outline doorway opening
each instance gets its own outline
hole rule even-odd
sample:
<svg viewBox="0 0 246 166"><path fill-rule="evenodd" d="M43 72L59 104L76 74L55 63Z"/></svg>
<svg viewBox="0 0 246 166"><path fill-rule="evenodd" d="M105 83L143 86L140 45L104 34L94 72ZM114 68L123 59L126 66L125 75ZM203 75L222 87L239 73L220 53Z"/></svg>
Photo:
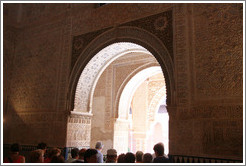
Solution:
<svg viewBox="0 0 246 166"><path fill-rule="evenodd" d="M162 98L166 99L166 85L162 70L156 58L146 49L138 44L127 42L119 42L111 44L97 52L87 64L80 75L75 92L74 105L73 111L71 113L77 116L85 117L89 120L87 125L85 124L87 130L86 137L82 140L80 144L87 144L88 141L90 147L94 148L96 141L103 141L104 145L104 150L102 151L105 155L107 149L111 148L115 148L118 153L125 153L130 150L134 153L134 149L129 146L130 144L135 146L135 150L141 150L146 153L148 150L146 143L150 136L156 137L152 131L157 118L158 110ZM142 97L138 98L135 93L141 85L145 90L145 104L137 106ZM134 142L129 142L130 121L129 110L132 104L132 126L134 130L132 138L136 139L136 144L134 145ZM144 130L137 130L137 120L141 117L144 123ZM139 134L144 133L144 138L140 138ZM142 115L139 111L142 106ZM168 139L168 133L164 134ZM146 86L152 87L149 90ZM156 140L152 140L153 144ZM160 141L164 143L164 139Z"/></svg>
<svg viewBox="0 0 246 166"><path fill-rule="evenodd" d="M145 69L138 73L128 82L123 91L121 97L119 107L119 116L115 124L115 131L114 148L123 153L129 151L135 153L140 150L146 153L153 153L153 146L157 143L162 142L165 147L165 154L168 154L169 149L168 142L169 129L168 125L169 119L168 113L166 107L166 90L165 81L160 66L156 66ZM126 115L124 110L128 110Z"/></svg>

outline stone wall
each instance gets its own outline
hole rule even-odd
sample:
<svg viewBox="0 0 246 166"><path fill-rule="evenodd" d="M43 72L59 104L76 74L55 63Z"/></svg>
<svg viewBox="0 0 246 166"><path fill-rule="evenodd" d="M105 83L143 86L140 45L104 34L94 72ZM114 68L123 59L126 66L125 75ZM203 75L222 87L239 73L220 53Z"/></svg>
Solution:
<svg viewBox="0 0 246 166"><path fill-rule="evenodd" d="M13 53L12 66L8 64L12 73L10 76L11 82L9 85L9 89L6 94L8 96L8 101L6 109L6 124L9 125L9 129L6 133L7 138L5 143L9 143L18 142L22 144L30 144L35 145L39 142L43 141L47 142L49 146L65 146L65 142L67 122L67 113L65 109L66 91L66 80L68 79L69 61L68 50L69 52L70 26L70 21L66 18L60 18L59 20L48 22L42 24L41 22L37 25L29 26L23 23L23 27L18 27L18 32L15 36L15 43ZM24 19L23 13L20 10L17 16ZM7 58L11 58L7 54L3 54ZM9 18L7 15L5 19ZM6 89L7 85L3 87ZM4 42L6 42L5 37Z"/></svg>
<svg viewBox="0 0 246 166"><path fill-rule="evenodd" d="M242 18L242 4L219 4L215 6L212 4L201 5L197 4L192 5L193 13L194 37L193 35L194 44L193 49L194 53L193 60L195 71L194 76L194 94L195 106L191 108L191 115L195 119L194 124L201 123L200 125L202 130L197 136L200 141L202 149L202 153L205 155L236 157L242 158L243 154L243 100L243 76L243 60L242 47L243 43L242 39L243 35ZM193 132L197 130L196 127Z"/></svg>
<svg viewBox="0 0 246 166"><path fill-rule="evenodd" d="M242 5L236 4L193 4L189 5L177 5L176 10L178 11L176 17L176 54L177 88L177 108L175 116L171 116L170 125L170 153L175 154L190 155L194 156L198 155L207 157L230 158L242 159L243 151L243 105L242 98L243 100L242 59Z"/></svg>

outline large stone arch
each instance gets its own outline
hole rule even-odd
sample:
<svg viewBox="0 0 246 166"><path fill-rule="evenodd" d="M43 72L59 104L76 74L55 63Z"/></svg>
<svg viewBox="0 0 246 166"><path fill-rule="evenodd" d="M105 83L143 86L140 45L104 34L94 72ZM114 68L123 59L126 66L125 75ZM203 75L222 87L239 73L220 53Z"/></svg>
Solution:
<svg viewBox="0 0 246 166"><path fill-rule="evenodd" d="M82 72L86 66L94 56L101 50L111 44L119 42L128 42L135 43L147 49L157 60L162 68L166 82L167 90L167 105L171 106L171 105L175 104L174 98L175 87L173 71L174 69L172 60L166 48L163 44L157 37L150 33L142 29L134 27L118 27L110 30L102 34L93 40L85 49L81 54L72 70L69 81L68 96L68 100L67 107L69 111L76 110L74 108L74 104L76 93L76 89ZM77 94L82 96L85 95L89 96L92 87L90 87L87 92L89 94ZM89 112L88 106L86 110L78 110L78 112Z"/></svg>
<svg viewBox="0 0 246 166"><path fill-rule="evenodd" d="M159 63L163 71L166 83L167 93L167 105L172 107L175 103L174 98L175 90L174 75L174 71L173 62L166 48L163 44L157 37L145 30L139 28L133 27L118 27L110 30L100 35L90 42L87 47L83 50L81 54L78 58L72 70L70 75L69 82L67 102L67 109L70 114L68 121L67 130L67 146L86 147L90 147L91 131L91 122L92 116L89 104L90 97L93 93L93 89L95 85L96 81L100 75L100 71L109 63L114 59L113 57L104 61L101 61L101 67L96 68L97 63L91 66L95 68L95 73L92 73L93 79L89 82L85 82L91 79L79 80L83 72L88 72L85 67L96 59L92 59L98 53L108 46L117 43L130 43L137 46L132 49L127 50L129 51L142 52L153 55ZM126 50L120 51L114 56L116 57L128 52ZM74 133L79 133L85 136L80 138L74 137ZM86 88L86 91L77 91L77 86L80 86L80 89ZM75 100L80 106L75 108ZM83 106L80 107L81 102Z"/></svg>

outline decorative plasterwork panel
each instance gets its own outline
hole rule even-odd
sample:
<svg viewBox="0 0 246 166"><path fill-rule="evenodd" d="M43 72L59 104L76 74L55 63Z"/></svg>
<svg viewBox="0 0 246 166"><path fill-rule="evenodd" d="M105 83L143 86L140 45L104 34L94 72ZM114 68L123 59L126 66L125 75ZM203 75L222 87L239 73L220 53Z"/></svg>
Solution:
<svg viewBox="0 0 246 166"><path fill-rule="evenodd" d="M173 37L172 14L172 10L171 10L151 16L137 20L124 24L122 25L127 26L133 26L138 27L144 29L158 37L163 43L169 52L171 56L171 57L173 61Z"/></svg>
<svg viewBox="0 0 246 166"><path fill-rule="evenodd" d="M89 148L90 144L91 136L91 115L89 114L74 114L73 111L68 120L67 129L67 146L70 147L77 147L82 148L83 147Z"/></svg>
<svg viewBox="0 0 246 166"><path fill-rule="evenodd" d="M212 4L193 4L194 8L195 48L196 85L197 96L202 97L230 97L237 96L239 97L243 95L243 24L243 4L216 4L216 6Z"/></svg>
<svg viewBox="0 0 246 166"><path fill-rule="evenodd" d="M92 91L95 87L97 80L106 67L114 60L119 57L130 52L141 52L149 54L151 54L151 53L141 46L140 46L136 44L126 42L122 43L116 43L108 46L103 49L96 54L89 62L84 69L79 79L76 90L75 97L74 107L74 111L82 112L86 112L90 111L90 108L88 104L90 99L90 95Z"/></svg>
<svg viewBox="0 0 246 166"><path fill-rule="evenodd" d="M172 10L171 10L143 18L133 21L118 25L121 26L131 26L140 28L146 30L154 35L163 42L168 51L171 56L171 57L173 61L173 35L172 16ZM71 66L73 67L75 64L78 58L86 47L88 46L91 41L108 30L113 28L115 27L107 27L109 28L102 29L97 31L91 32L73 37L72 55ZM83 23L79 23L82 24L83 26ZM136 12L136 10L133 11Z"/></svg>
<svg viewBox="0 0 246 166"><path fill-rule="evenodd" d="M187 73L189 73L188 62L188 52L187 35L188 27L186 26L187 22L187 18L186 17L187 15L186 4L178 4L175 8L175 14L174 18L175 24L175 37L174 35L175 41L175 62L177 78L177 104L180 105L184 106L188 106L189 102L189 97L190 93L189 86L189 78Z"/></svg>
<svg viewBox="0 0 246 166"><path fill-rule="evenodd" d="M78 58L82 52L91 41L98 36L110 28L106 28L108 29L97 30L99 31L87 33L82 35L74 36L73 38L72 51L71 66L73 67L75 64Z"/></svg>
<svg viewBox="0 0 246 166"><path fill-rule="evenodd" d="M194 132L193 136L194 142L201 141L202 153L206 155L214 155L226 157L227 156L232 157L236 157L243 156L243 105L207 105L205 106L197 106L192 109L191 119L196 119L194 122Z"/></svg>

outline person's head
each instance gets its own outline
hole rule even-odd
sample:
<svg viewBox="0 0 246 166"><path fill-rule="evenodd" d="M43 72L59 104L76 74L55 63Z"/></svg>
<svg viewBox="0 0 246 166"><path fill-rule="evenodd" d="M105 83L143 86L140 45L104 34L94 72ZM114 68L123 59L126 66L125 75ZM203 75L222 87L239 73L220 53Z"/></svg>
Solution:
<svg viewBox="0 0 246 166"><path fill-rule="evenodd" d="M127 154L126 152L125 158L125 162L128 163L135 163L135 155L133 153L129 152Z"/></svg>
<svg viewBox="0 0 246 166"><path fill-rule="evenodd" d="M44 151L44 154L46 152L47 148L47 144L43 142L42 142L38 144L37 149L40 149Z"/></svg>
<svg viewBox="0 0 246 166"><path fill-rule="evenodd" d="M96 149L88 149L85 151L84 158L84 162L87 163L96 163L97 162L97 158L96 154L98 153Z"/></svg>
<svg viewBox="0 0 246 166"><path fill-rule="evenodd" d="M43 158L43 150L39 149L33 151L31 151L29 156L30 158L30 163L43 163L44 159Z"/></svg>
<svg viewBox="0 0 246 166"><path fill-rule="evenodd" d="M164 144L162 143L157 143L154 147L153 149L155 153L156 157L161 156L165 155L164 154Z"/></svg>
<svg viewBox="0 0 246 166"><path fill-rule="evenodd" d="M17 143L15 143L11 145L10 149L11 153L19 153L21 149L21 146Z"/></svg>
<svg viewBox="0 0 246 166"><path fill-rule="evenodd" d="M148 153L145 153L143 156L143 163L151 163L153 159L152 154Z"/></svg>
<svg viewBox="0 0 246 166"><path fill-rule="evenodd" d="M37 149L43 149L41 150L47 149L47 144L43 142L42 142L38 144Z"/></svg>
<svg viewBox="0 0 246 166"><path fill-rule="evenodd" d="M74 148L71 150L71 154L72 158L78 159L79 155L79 149L78 148Z"/></svg>
<svg viewBox="0 0 246 166"><path fill-rule="evenodd" d="M102 150L104 145L103 144L101 141L98 141L95 146L96 149L98 150Z"/></svg>
<svg viewBox="0 0 246 166"><path fill-rule="evenodd" d="M61 155L57 156L53 156L51 159L50 163L65 163L65 161L64 157Z"/></svg>
<svg viewBox="0 0 246 166"><path fill-rule="evenodd" d="M123 153L119 155L117 161L117 163L125 163L125 154Z"/></svg>
<svg viewBox="0 0 246 166"><path fill-rule="evenodd" d="M142 162L143 152L141 151L137 151L136 154L136 162Z"/></svg>
<svg viewBox="0 0 246 166"><path fill-rule="evenodd" d="M117 158L117 151L114 149L108 149L107 152L107 158L106 162L115 162L116 164Z"/></svg>
<svg viewBox="0 0 246 166"><path fill-rule="evenodd" d="M61 154L61 150L57 148L51 148L48 153L48 157L51 158L54 156L59 156Z"/></svg>
<svg viewBox="0 0 246 166"><path fill-rule="evenodd" d="M84 159L84 155L86 150L87 149L83 148L79 151L79 159L85 160Z"/></svg>

